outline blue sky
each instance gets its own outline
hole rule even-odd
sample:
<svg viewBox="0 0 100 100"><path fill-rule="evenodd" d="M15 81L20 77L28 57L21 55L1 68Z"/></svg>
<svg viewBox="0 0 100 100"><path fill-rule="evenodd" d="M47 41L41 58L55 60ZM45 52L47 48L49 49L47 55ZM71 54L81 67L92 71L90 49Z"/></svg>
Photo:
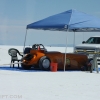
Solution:
<svg viewBox="0 0 100 100"><path fill-rule="evenodd" d="M86 13L89 14L96 16L100 18L100 0L0 0L0 44L11 45L22 45L24 44L24 40L26 29L26 25L34 22L45 18L49 16L63 12L71 9L75 9ZM67 35L66 34L66 32L51 31L35 30L28 30L26 45L31 45L35 43L41 43L45 45L56 44L65 44L66 42L66 36L68 37L68 44L73 44L74 33L72 32L68 32ZM88 39L90 36L95 35L99 35L100 33L100 32L84 33L81 32L76 34L76 39L75 44L79 44L80 43L84 40Z"/></svg>

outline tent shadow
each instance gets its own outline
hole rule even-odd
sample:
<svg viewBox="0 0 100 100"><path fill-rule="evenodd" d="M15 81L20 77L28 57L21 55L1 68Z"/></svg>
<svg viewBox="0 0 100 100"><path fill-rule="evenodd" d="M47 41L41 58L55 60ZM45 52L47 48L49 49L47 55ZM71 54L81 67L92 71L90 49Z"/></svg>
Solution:
<svg viewBox="0 0 100 100"><path fill-rule="evenodd" d="M33 66L30 70L26 70L20 67L18 68L16 65L14 68L9 66L0 66L0 70L4 70L13 71L26 72L54 72L50 70L51 71L47 71L41 70L38 68L34 68ZM72 72L75 71L73 72L77 71L81 71L79 70L65 70L67 72ZM64 70L58 70L56 71L59 72L64 72Z"/></svg>
<svg viewBox="0 0 100 100"><path fill-rule="evenodd" d="M26 72L53 72L51 70L49 71L40 70L39 68L34 68L34 67L29 70L26 70L20 67L18 68L16 65L14 68L9 66L0 66L0 70L4 70L13 71ZM77 71L81 71L79 70L65 70L66 71L70 72ZM59 70L56 71L59 72L64 72L64 70Z"/></svg>
<svg viewBox="0 0 100 100"><path fill-rule="evenodd" d="M30 70L26 70L20 67L18 68L16 65L14 68L9 66L0 66L0 70L4 70L13 71L26 72L50 72L52 71L47 71L41 70L38 68L34 68L33 66ZM75 72L80 71L78 72L83 72L85 71L77 70L65 70L67 72ZM59 72L64 72L64 70L58 70L56 71ZM99 70L100 72L100 67ZM96 71L95 69L94 71Z"/></svg>

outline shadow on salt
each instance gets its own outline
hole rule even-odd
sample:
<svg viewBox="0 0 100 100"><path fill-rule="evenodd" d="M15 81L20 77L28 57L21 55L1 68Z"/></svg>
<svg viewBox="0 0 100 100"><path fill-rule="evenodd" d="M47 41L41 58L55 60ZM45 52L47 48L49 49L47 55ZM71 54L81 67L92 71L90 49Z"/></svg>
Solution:
<svg viewBox="0 0 100 100"><path fill-rule="evenodd" d="M52 72L50 71L44 71L36 68L32 68L29 70L25 70L20 67L19 69L16 65L13 69L12 66L10 69L10 66L0 66L0 70L15 71L24 72ZM76 72L78 71L82 72L83 71L77 70L65 70L67 72L74 72L72 71ZM59 72L64 72L64 70L58 70L56 71ZM99 70L100 72L100 67ZM95 71L95 70L94 69L94 71Z"/></svg>

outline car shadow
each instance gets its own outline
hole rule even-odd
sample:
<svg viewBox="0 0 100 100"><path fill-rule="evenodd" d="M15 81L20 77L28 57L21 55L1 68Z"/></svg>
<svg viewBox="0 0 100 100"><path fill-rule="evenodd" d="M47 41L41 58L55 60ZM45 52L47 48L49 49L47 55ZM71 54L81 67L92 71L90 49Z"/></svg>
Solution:
<svg viewBox="0 0 100 100"><path fill-rule="evenodd" d="M14 68L9 66L0 66L0 70L4 70L13 71L26 72L53 72L51 70L49 71L40 70L39 68L34 68L33 66L30 70L26 70L20 67L18 68L16 65ZM79 71L83 72L85 71L77 70L65 70L67 72L72 72L75 71L73 72ZM56 71L59 72L64 72L64 70L58 70ZM100 72L100 68L98 68L99 70ZM96 71L96 69L93 70Z"/></svg>

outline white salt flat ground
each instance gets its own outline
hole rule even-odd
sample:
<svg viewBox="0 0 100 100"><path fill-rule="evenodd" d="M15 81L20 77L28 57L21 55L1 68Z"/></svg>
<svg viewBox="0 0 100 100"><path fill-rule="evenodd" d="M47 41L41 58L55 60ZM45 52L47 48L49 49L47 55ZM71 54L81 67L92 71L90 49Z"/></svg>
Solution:
<svg viewBox="0 0 100 100"><path fill-rule="evenodd" d="M9 68L9 66L2 65L3 64L11 63L10 62L10 57L8 54L8 49L12 47L16 48L21 51L23 51L23 47L19 46L0 46L0 66L1 64L0 71L0 100L100 100L100 76L99 72L98 75L95 70L93 73L78 71L64 71L66 72L60 71L55 72L47 71L49 72L44 71L34 70L22 70L15 68ZM53 51L58 51L65 52L65 48L63 49L59 48L59 50L57 47L57 50L53 48ZM67 52L72 50L73 52L73 48L69 48L68 47ZM49 48L48 48L49 50L51 49Z"/></svg>

